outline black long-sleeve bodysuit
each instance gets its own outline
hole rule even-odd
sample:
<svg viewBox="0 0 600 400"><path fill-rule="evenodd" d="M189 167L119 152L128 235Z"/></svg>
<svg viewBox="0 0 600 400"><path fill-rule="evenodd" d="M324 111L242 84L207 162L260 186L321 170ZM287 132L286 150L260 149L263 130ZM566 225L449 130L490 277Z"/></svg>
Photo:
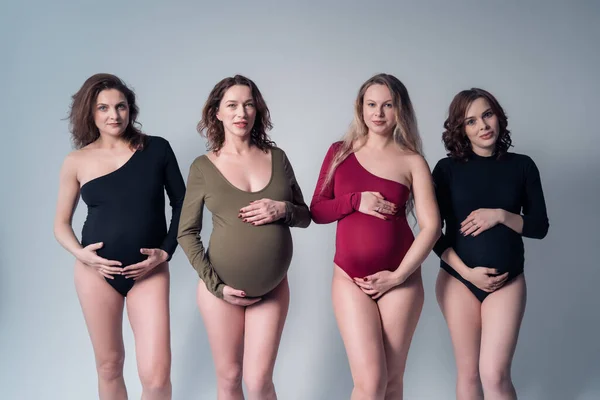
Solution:
<svg viewBox="0 0 600 400"><path fill-rule="evenodd" d="M467 161L457 160L450 157L440 160L434 169L433 176L442 221L446 226L445 232L437 242L434 248L435 253L440 256L451 246L469 268L480 267L496 268L500 274L509 272L508 281L523 273L524 263L524 249L522 236L541 239L547 234L549 225L539 172L533 160L527 156L514 153L507 153L500 157L482 157L472 153ZM480 208L501 209L523 216L522 235L502 224L499 224L475 236L463 236L460 231L460 224L472 212ZM490 294L478 288L464 278L449 265L442 261L440 267L465 284L481 302Z"/></svg>
<svg viewBox="0 0 600 400"><path fill-rule="evenodd" d="M185 185L177 161L168 141L160 137L147 136L143 149L137 150L123 166L112 172L94 179L84 184L80 190L82 198L88 207L88 214L82 230L82 245L86 246L97 242L103 242L103 247L97 250L97 254L106 259L120 261L124 267L143 261L148 257L140 252L140 248L159 248L167 252L170 260L177 246L176 238L181 209L185 194ZM114 279L105 280L125 297L133 285L135 280L119 275L114 275ZM172 208L172 216L168 231L165 216L165 188Z"/></svg>

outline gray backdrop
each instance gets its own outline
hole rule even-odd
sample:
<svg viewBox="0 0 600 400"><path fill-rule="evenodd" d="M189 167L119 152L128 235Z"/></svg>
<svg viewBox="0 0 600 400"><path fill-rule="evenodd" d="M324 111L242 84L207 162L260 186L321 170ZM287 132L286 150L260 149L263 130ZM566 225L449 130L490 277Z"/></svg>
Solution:
<svg viewBox="0 0 600 400"><path fill-rule="evenodd" d="M0 10L1 58L0 70L2 138L0 216L0 399L90 399L96 397L96 378L92 350L73 286L73 258L53 239L52 228L60 164L70 148L66 117L70 98L88 76L98 72L113 72L133 86L139 98L143 126L146 133L165 137L171 142L185 178L191 161L204 151L204 142L194 130L207 94L218 79L242 72L256 81L268 102L274 122L273 139L287 152L309 202L327 145L341 137L352 118L353 101L360 84L376 72L393 73L407 85L415 106L428 162L432 166L445 154L440 139L448 104L457 91L477 85L493 92L507 111L516 151L532 156L541 172L551 223L550 232L544 241L526 240L526 271L529 289L529 301L513 369L514 380L522 399L590 400L600 398L600 330L597 285L600 280L597 258L599 217L594 205L599 194L598 127L600 8L598 1L542 2L432 2L363 1L290 3L262 1L244 2L161 2L157 1L49 2L41 1L4 2ZM345 353L332 313L330 291L335 225L294 229L295 255L290 271L291 305L276 367L275 382L281 399L348 399L352 384ZM215 399L215 376L205 331L195 301L197 277L180 249L172 260L172 377L175 399ZM426 302L410 352L405 379L407 399L453 399L455 368L448 332L435 300L434 284L439 262L432 254L424 264ZM127 323L125 333L127 355L125 374L131 398L138 398L141 391L136 372L132 334ZM86 210L82 202L74 218L75 231L79 234ZM208 215L205 238L211 229Z"/></svg>

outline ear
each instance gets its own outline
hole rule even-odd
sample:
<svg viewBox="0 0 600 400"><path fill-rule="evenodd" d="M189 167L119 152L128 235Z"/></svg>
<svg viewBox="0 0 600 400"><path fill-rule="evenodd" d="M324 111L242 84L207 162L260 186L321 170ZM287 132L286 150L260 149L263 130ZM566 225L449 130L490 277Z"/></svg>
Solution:
<svg viewBox="0 0 600 400"><path fill-rule="evenodd" d="M220 116L218 109L217 110L215 113L216 118L220 121L222 122L222 118Z"/></svg>

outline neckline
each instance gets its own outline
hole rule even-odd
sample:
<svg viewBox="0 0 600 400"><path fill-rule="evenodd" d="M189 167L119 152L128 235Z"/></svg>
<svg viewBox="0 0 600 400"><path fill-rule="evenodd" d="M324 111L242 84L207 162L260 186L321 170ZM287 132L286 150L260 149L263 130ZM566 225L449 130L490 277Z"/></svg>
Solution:
<svg viewBox="0 0 600 400"><path fill-rule="evenodd" d="M204 156L208 162L221 178L224 181L233 189L245 194L257 194L263 192L269 188L274 178L275 167L275 161L274 159L275 155L274 148L271 148L271 174L269 180L265 186L261 189L256 191L249 191L243 190L232 184L222 173L206 154Z"/></svg>
<svg viewBox="0 0 600 400"><path fill-rule="evenodd" d="M410 191L410 189L406 184L393 180L386 178L381 177L371 172L362 165L358 159L355 154L355 152L352 152L351 155L359 166L359 167L370 175L377 178L381 180L391 182L400 185Z"/></svg>
<svg viewBox="0 0 600 400"><path fill-rule="evenodd" d="M124 169L127 165L131 163L134 158L140 151L139 149L136 149L125 163L118 168L106 174L90 179L80 186L80 191L86 186L91 183L101 179L104 178L108 177Z"/></svg>
<svg viewBox="0 0 600 400"><path fill-rule="evenodd" d="M497 158L496 154L493 154L489 156L483 156L479 155L473 151L471 151L470 157L474 160L496 160Z"/></svg>

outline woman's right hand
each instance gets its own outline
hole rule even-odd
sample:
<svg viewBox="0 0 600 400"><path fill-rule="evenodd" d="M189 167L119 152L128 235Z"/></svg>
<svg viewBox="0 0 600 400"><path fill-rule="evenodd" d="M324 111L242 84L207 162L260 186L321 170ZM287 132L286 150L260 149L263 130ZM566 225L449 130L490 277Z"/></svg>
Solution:
<svg viewBox="0 0 600 400"><path fill-rule="evenodd" d="M392 215L397 212L397 207L395 204L385 200L383 196L378 192L361 192L361 199L359 209L358 211L365 214L374 216L381 219L387 219L384 214Z"/></svg>
<svg viewBox="0 0 600 400"><path fill-rule="evenodd" d="M256 303L262 299L257 297L250 298L246 298L245 294L242 290L238 290L224 284L223 291L223 300L233 305L242 306L249 306Z"/></svg>
<svg viewBox="0 0 600 400"><path fill-rule="evenodd" d="M503 286L506 281L508 277L508 272L497 276L498 272L497 269L492 268L480 267L476 267L469 270L468 276L464 277L471 283L483 291L491 293Z"/></svg>
<svg viewBox="0 0 600 400"><path fill-rule="evenodd" d="M116 268L122 266L121 262L112 260L108 260L97 255L96 251L103 247L103 242L97 242L89 245L79 250L75 255L78 260L87 266L96 269L99 274L109 279L114 279L113 275L121 275L122 268Z"/></svg>

